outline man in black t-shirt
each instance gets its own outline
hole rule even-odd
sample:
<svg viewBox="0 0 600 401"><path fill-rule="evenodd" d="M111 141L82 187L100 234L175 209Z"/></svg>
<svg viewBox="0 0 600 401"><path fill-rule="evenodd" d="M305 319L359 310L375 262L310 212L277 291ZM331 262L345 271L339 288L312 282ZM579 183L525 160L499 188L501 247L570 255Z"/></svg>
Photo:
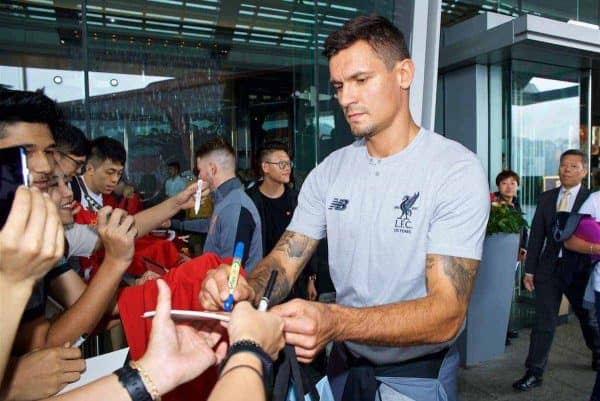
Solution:
<svg viewBox="0 0 600 401"><path fill-rule="evenodd" d="M259 184L254 186L248 190L248 194L255 204L261 217L263 245L263 255L267 255L275 246L285 231L290 222L297 203L298 192L289 186L293 164L284 144L280 142L267 142L261 150L259 155L260 167L260 172L263 179ZM317 294L315 283L316 279L316 265L310 261L291 292L290 297L299 297L311 300L316 300Z"/></svg>

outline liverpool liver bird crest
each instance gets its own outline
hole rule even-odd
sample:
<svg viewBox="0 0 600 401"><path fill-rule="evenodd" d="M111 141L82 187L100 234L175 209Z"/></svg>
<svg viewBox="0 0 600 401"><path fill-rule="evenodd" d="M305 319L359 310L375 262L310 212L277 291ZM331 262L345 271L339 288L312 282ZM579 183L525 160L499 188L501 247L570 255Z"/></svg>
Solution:
<svg viewBox="0 0 600 401"><path fill-rule="evenodd" d="M420 194L419 191L411 196L405 195L400 205L401 206L396 206L396 209L400 209L402 212L400 219L410 217L412 214L412 210Z"/></svg>

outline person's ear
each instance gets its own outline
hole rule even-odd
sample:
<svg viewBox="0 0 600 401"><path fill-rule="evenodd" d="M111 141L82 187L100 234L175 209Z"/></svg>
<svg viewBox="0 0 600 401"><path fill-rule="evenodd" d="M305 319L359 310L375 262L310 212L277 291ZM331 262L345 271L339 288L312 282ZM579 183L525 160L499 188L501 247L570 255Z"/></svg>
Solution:
<svg viewBox="0 0 600 401"><path fill-rule="evenodd" d="M213 162L209 162L209 170L211 174L212 178L213 177L217 174L218 170L218 168L217 164Z"/></svg>
<svg viewBox="0 0 600 401"><path fill-rule="evenodd" d="M92 163L87 162L85 166L85 173L88 173L93 174L95 171L95 169Z"/></svg>
<svg viewBox="0 0 600 401"><path fill-rule="evenodd" d="M410 58L406 58L397 62L394 67L394 71L398 84L401 88L405 90L409 90L411 85L414 78L415 71L415 67L413 62Z"/></svg>

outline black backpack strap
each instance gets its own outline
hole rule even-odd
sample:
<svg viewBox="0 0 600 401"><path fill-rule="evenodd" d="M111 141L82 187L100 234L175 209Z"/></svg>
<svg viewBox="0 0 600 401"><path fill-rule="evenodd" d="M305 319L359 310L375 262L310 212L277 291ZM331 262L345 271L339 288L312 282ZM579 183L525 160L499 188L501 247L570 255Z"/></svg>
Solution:
<svg viewBox="0 0 600 401"><path fill-rule="evenodd" d="M580 221L584 217L589 217L589 215L585 214L565 212L557 212L552 231L553 239L557 242L563 242L570 238L574 233Z"/></svg>
<svg viewBox="0 0 600 401"><path fill-rule="evenodd" d="M320 397L313 382L301 365L298 362L294 347L291 345L286 345L283 351L280 364L279 364L274 384L272 401L283 401L287 400L287 395L289 391L290 384L294 383L294 393L296 400L303 401L306 394L310 394L312 401L319 401Z"/></svg>
<svg viewBox="0 0 600 401"><path fill-rule="evenodd" d="M79 177L75 176L74 176L70 182L74 200L80 203L82 198L81 188L77 179Z"/></svg>
<svg viewBox="0 0 600 401"><path fill-rule="evenodd" d="M290 380L291 376L291 372L290 361L287 354L283 353L278 365L277 368L272 395L272 401L285 401L287 398L287 394L289 390Z"/></svg>

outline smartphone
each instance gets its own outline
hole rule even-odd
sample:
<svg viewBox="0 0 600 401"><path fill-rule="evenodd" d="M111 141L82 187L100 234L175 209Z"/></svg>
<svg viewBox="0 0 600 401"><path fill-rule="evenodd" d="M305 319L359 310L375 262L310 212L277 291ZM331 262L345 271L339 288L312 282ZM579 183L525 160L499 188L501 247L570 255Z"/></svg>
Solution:
<svg viewBox="0 0 600 401"><path fill-rule="evenodd" d="M154 261L146 257L142 257L142 259L147 270L151 271L161 276L165 274L169 271L169 269Z"/></svg>
<svg viewBox="0 0 600 401"><path fill-rule="evenodd" d="M22 147L11 147L9 148L0 149L0 229L4 226L11 208L17 188L21 185L29 186L29 171L27 167L27 157L26 150Z"/></svg>

